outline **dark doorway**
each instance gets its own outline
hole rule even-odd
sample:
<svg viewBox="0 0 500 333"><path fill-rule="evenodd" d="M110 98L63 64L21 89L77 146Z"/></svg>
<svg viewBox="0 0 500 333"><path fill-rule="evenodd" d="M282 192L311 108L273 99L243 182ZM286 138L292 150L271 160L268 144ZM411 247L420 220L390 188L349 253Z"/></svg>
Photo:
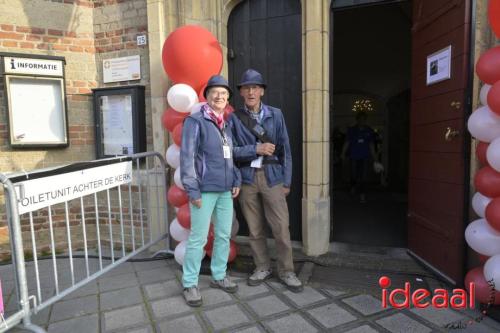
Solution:
<svg viewBox="0 0 500 333"><path fill-rule="evenodd" d="M331 155L332 241L374 246L407 247L407 235L409 123L411 73L411 1L385 1L368 5L346 7L332 6L332 55L330 127L331 131ZM385 168L383 172L375 172L372 158L365 159L361 168L353 167L353 160L365 157L369 140L373 142L377 157ZM366 139L361 139L358 131L351 128L356 122L356 115L361 112L367 115L367 124L371 129ZM352 175L363 178L363 186L353 186ZM350 143L345 158L341 155L346 141ZM363 153L353 152L349 149L360 149Z"/></svg>
<svg viewBox="0 0 500 333"><path fill-rule="evenodd" d="M287 126L292 151L293 167L293 174L291 192L288 198L288 204L290 216L290 232L293 240L301 240L302 161L302 85L301 32L301 9L300 0L246 0L237 5L230 15L228 25L228 50L229 80L232 88L236 93L231 103L236 107L242 107L242 100L235 85L239 82L242 72L249 68L255 69L262 73L267 83L264 99L264 103L280 108L283 112ZM240 234L247 235L248 231L245 223L241 223ZM243 219L239 213L239 220Z"/></svg>

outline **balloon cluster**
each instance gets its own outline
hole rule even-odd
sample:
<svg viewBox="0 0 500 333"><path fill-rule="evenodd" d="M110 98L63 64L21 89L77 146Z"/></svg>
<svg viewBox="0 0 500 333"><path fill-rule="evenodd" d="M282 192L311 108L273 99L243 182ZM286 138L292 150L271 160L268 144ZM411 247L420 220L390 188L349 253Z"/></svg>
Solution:
<svg viewBox="0 0 500 333"><path fill-rule="evenodd" d="M486 51L479 59L476 65L476 72L478 76L484 83L480 91L480 101L482 106L473 112L468 121L468 129L472 136L479 141L476 147L476 156L482 167L475 175L474 182L477 192L473 195L472 206L477 215L481 218L470 223L465 232L465 238L469 246L481 255L480 260L485 264L469 271L465 278L465 285L468 286L470 282L475 282L476 298L479 302L498 305L500 301L500 45ZM491 0L489 4L488 13L490 25L495 33L500 39L500 0ZM494 294L492 289L490 285L494 286Z"/></svg>
<svg viewBox="0 0 500 333"><path fill-rule="evenodd" d="M183 266L187 240L190 234L191 222L189 204L189 199L181 182L180 157L180 149L182 142L183 121L191 113L199 112L202 106L206 103L203 92L209 78L213 75L220 73L223 61L222 50L216 38L207 30L198 26L188 25L179 28L172 32L165 41L162 50L162 61L164 69L170 79L175 83L167 92L167 99L169 106L162 115L162 126L171 133L173 142L166 151L166 161L174 170L174 184L169 189L167 195L167 201L176 208L177 216L170 224L169 230L172 238L179 242L175 249L174 254L176 261ZM211 256L214 236L212 223L205 248L206 253ZM232 240L229 257L229 263L236 257L237 249L236 245ZM239 225L234 216L232 237L236 235ZM235 110L228 104L225 111L225 117Z"/></svg>

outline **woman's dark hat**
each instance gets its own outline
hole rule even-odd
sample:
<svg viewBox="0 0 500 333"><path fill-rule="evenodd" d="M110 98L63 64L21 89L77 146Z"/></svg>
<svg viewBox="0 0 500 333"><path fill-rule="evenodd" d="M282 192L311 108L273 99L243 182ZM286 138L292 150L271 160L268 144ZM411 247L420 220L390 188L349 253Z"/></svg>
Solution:
<svg viewBox="0 0 500 333"><path fill-rule="evenodd" d="M255 70L253 69L247 69L243 74L240 82L237 86L238 90L239 89L243 86L248 85L258 85L264 88L265 89L267 85L266 84L261 74Z"/></svg>
<svg viewBox="0 0 500 333"><path fill-rule="evenodd" d="M203 96L206 98L208 90L213 87L223 87L227 89L229 93L229 97L230 99L232 95L232 91L228 84L228 81L221 75L213 75L208 81L206 86L203 92Z"/></svg>

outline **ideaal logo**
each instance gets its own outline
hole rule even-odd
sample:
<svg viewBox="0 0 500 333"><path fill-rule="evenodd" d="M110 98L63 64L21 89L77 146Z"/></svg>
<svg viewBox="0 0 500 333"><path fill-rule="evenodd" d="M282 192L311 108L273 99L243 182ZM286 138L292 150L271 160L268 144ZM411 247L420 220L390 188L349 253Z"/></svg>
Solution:
<svg viewBox="0 0 500 333"><path fill-rule="evenodd" d="M409 308L411 303L415 308L425 308L431 306L435 308L443 308L464 309L468 307L473 309L475 305L475 284L471 282L469 285L468 291L463 289L453 289L451 297L449 295L447 290L439 288L434 290L432 294L429 290L421 288L412 291L410 282L406 282L404 288L397 288L390 291L388 289L391 285L391 279L383 275L379 280L379 284L382 289L382 307L387 308L388 304L394 308L398 309ZM402 299L395 300L400 295Z"/></svg>

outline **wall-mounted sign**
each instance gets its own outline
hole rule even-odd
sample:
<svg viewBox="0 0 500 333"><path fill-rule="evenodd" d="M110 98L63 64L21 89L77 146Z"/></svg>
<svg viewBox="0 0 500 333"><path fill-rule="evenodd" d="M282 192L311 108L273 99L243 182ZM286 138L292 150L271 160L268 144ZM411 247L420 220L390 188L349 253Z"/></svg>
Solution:
<svg viewBox="0 0 500 333"><path fill-rule="evenodd" d="M61 60L39 59L31 58L11 57L7 56L3 58L4 60L4 74L22 74L31 75L50 76L63 77L63 61Z"/></svg>
<svg viewBox="0 0 500 333"><path fill-rule="evenodd" d="M103 82L105 83L125 81L134 80L140 80L141 76L140 65L140 55L124 57L103 60Z"/></svg>
<svg viewBox="0 0 500 333"><path fill-rule="evenodd" d="M429 85L451 78L451 45L436 52L435 52L427 57L427 75L426 84Z"/></svg>

